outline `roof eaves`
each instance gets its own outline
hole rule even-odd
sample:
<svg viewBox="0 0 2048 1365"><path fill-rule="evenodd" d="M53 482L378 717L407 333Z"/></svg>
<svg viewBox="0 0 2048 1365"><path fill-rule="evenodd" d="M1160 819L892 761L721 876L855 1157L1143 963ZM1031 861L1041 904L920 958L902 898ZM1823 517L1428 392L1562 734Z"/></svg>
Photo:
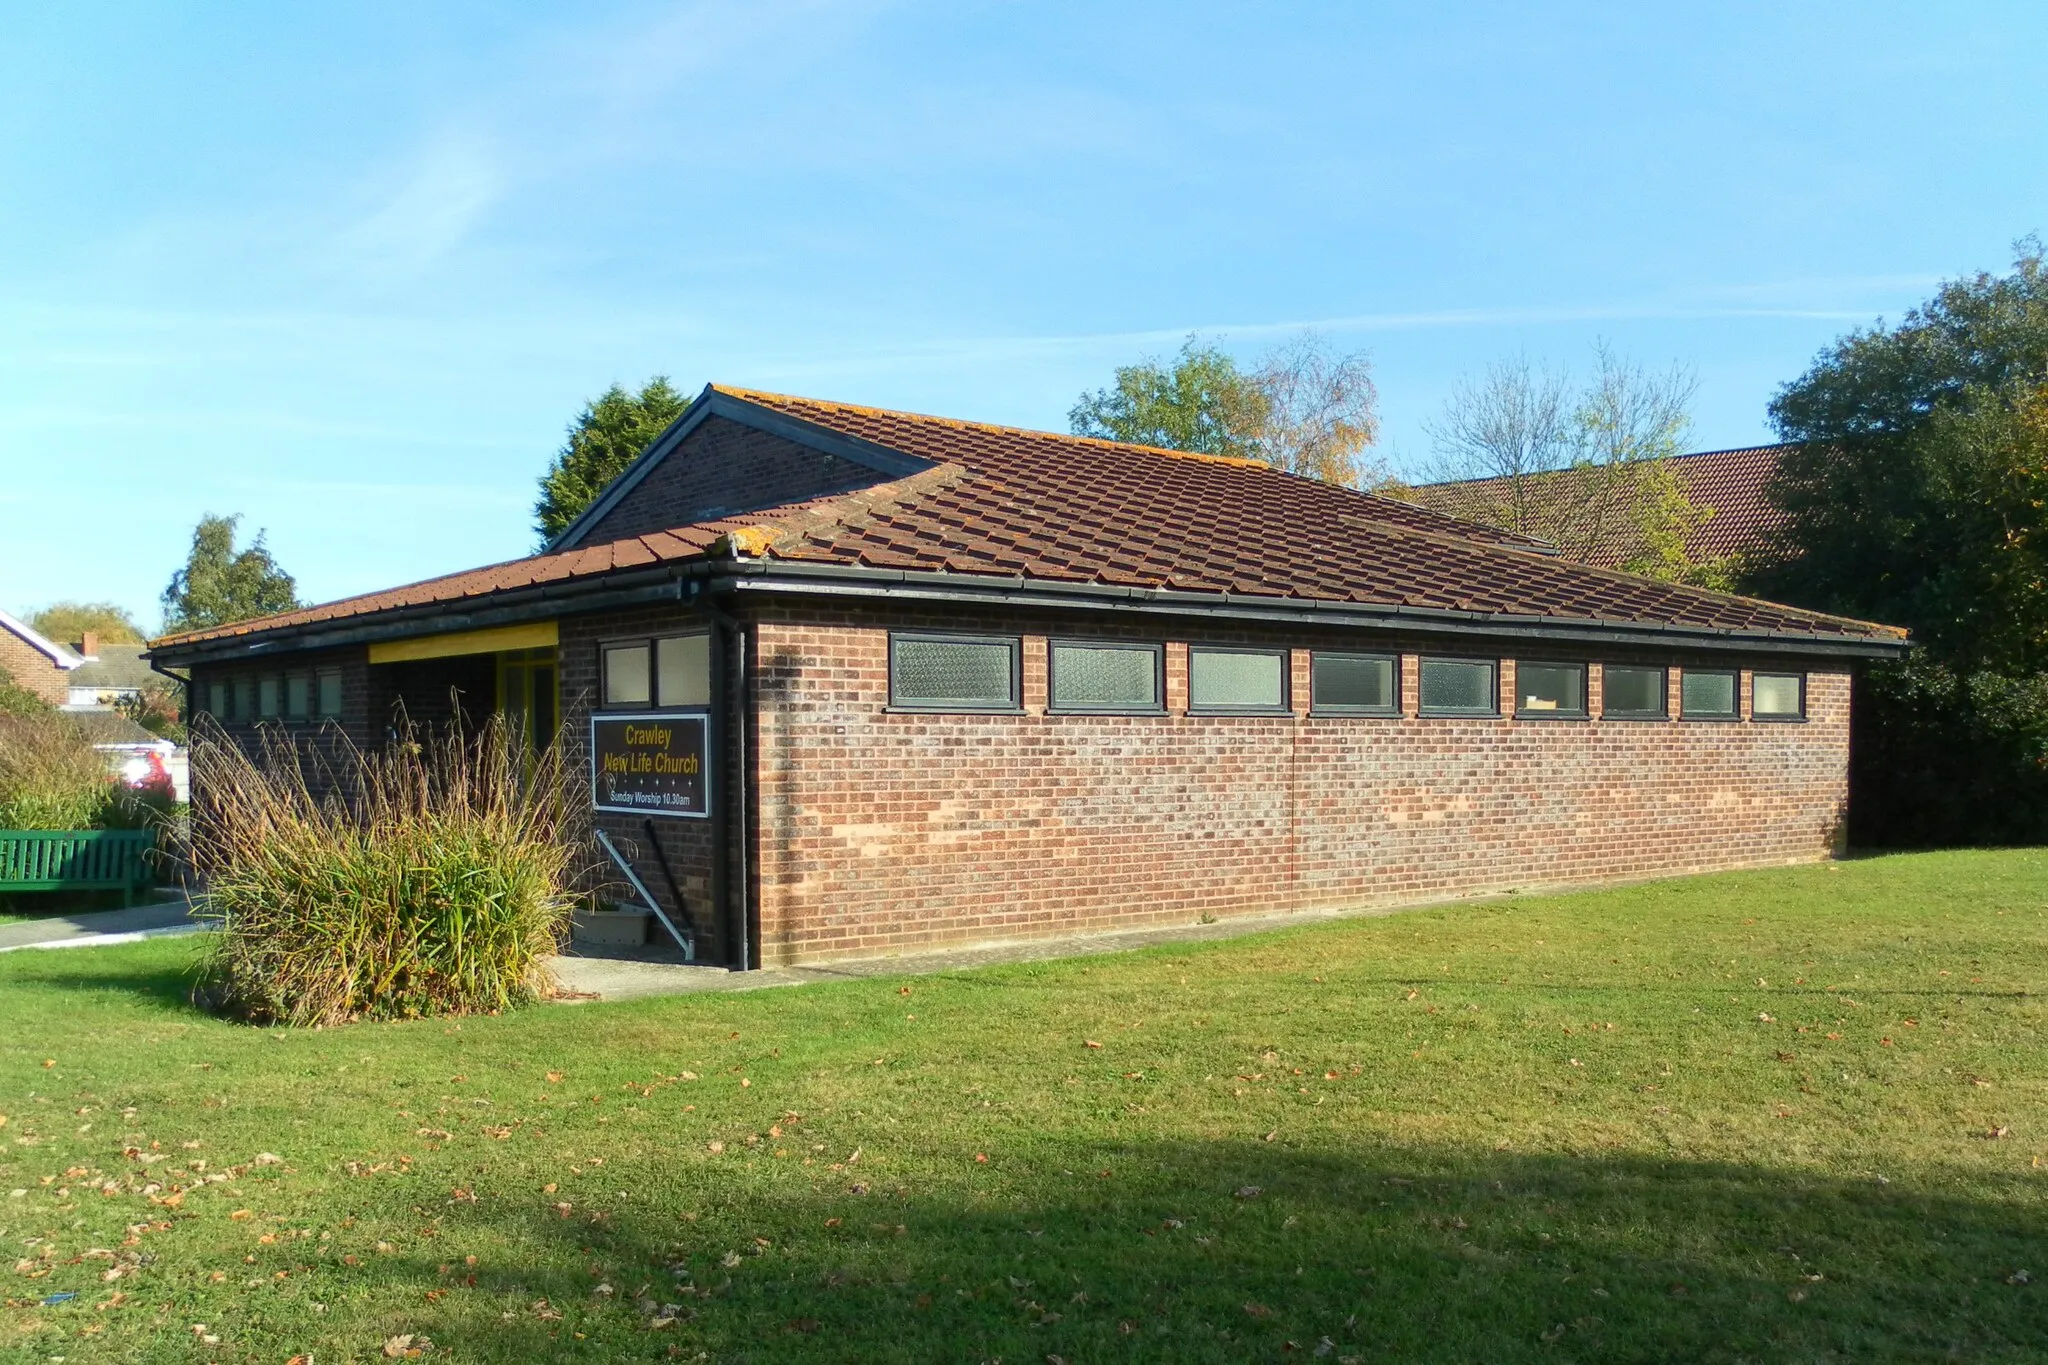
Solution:
<svg viewBox="0 0 2048 1365"><path fill-rule="evenodd" d="M685 599L695 594L692 584L710 572L716 561L703 558L666 562L633 571L546 582L467 598L395 606L371 613L295 623L267 631L227 636L153 642L146 656L157 664L184 666L287 652L340 647L442 632L485 628L545 618L566 610L591 611Z"/></svg>
<svg viewBox="0 0 2048 1365"><path fill-rule="evenodd" d="M1465 636L1520 636L1620 643L1656 641L1723 652L1739 650L1863 658L1893 658L1909 645L1902 633L1870 636L1745 629L1626 619L1550 616L1227 592L1203 592L1001 575L758 559L724 563L709 587L840 596L871 596L1042 607L1081 607L1102 610L1141 610L1172 615L1359 626Z"/></svg>

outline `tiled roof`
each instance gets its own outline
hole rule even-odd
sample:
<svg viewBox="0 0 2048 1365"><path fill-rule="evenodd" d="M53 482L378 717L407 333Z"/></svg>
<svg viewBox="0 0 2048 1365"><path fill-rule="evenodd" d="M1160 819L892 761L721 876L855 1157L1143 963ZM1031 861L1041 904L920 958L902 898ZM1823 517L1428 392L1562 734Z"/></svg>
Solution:
<svg viewBox="0 0 2048 1365"><path fill-rule="evenodd" d="M1764 494L1788 445L1779 444L1692 453L1668 460L1687 502L1713 513L1686 539L1685 553L1697 562L1756 549L1782 521L1782 514ZM1407 494L1421 505L1453 516L1482 518L1504 498L1509 482L1504 479L1478 479L1415 486ZM1612 566L1628 561L1641 550L1639 538L1622 528L1593 546L1590 563ZM1529 481L1531 492L1540 499L1547 489L1586 476L1567 470L1533 476Z"/></svg>
<svg viewBox="0 0 2048 1365"><path fill-rule="evenodd" d="M137 644L100 644L97 654L71 673L66 681L73 687L95 687L111 689L143 689L161 680L151 669L143 657L144 646Z"/></svg>
<svg viewBox="0 0 2048 1365"><path fill-rule="evenodd" d="M1733 632L1785 632L1837 639L1897 639L1892 629L1560 561L1519 538L1404 503L1298 477L1250 462L722 387L720 412L746 422L748 412L776 414L809 430L867 442L932 462L925 472L865 489L603 544L566 549L286 614L159 641L160 649L435 604L465 604L513 589L599 577L659 564L737 556L801 563L1023 578L1045 584L1099 585L1562 620L1687 626Z"/></svg>

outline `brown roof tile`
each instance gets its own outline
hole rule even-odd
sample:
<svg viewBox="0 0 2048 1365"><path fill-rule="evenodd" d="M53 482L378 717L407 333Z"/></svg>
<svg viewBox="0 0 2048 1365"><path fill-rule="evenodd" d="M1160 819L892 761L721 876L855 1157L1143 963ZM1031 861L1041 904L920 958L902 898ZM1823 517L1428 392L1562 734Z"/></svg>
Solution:
<svg viewBox="0 0 2048 1365"><path fill-rule="evenodd" d="M1688 537L1684 548L1688 557L1698 562L1757 549L1782 522L1784 514L1766 497L1766 490L1788 445L1780 444L1692 453L1672 458L1668 463L1677 476L1681 493L1696 507L1713 513ZM1419 485L1407 493L1418 504L1451 516L1484 519L1490 507L1498 504L1509 483L1504 479L1478 479ZM1634 534L1620 530L1594 546L1590 562L1610 567L1630 560L1642 549ZM1539 498L1545 486L1580 477L1572 470L1532 476L1531 486Z"/></svg>
<svg viewBox="0 0 2048 1365"><path fill-rule="evenodd" d="M1282 473L1261 464L744 390L716 388L740 421L750 407L935 462L933 469L874 487L600 545L571 548L259 620L167 638L158 645L177 646L472 598L531 583L600 577L622 569L729 554L735 542L774 561L1028 577L1043 580L1438 609L1489 615L1690 626L1737 632L1789 632L1836 638L1897 639L1894 629L1650 580L1598 567L1563 562L1528 541L1415 505ZM1730 460L1726 488L1742 488L1742 461Z"/></svg>

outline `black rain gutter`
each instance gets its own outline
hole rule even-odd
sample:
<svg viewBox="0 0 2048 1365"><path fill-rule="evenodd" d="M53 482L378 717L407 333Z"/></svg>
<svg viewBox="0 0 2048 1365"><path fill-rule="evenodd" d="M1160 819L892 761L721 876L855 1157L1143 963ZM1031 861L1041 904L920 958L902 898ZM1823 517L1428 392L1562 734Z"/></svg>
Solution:
<svg viewBox="0 0 2048 1365"><path fill-rule="evenodd" d="M155 668L160 661L186 666L413 637L423 634L491 628L555 616L565 611L583 612L684 599L686 582L707 577L705 564L688 564L504 591L478 599L422 604L334 622L311 622L243 635L152 649L146 653Z"/></svg>
<svg viewBox="0 0 2048 1365"><path fill-rule="evenodd" d="M1090 610L1192 619L1398 631L1457 639L1493 638L1861 659L1897 658L1911 646L1904 638L1851 638L1785 631L1754 631L1665 623L1563 618L1228 593L1206 593L1091 583L1052 583L1015 576L975 575L754 559L695 560L585 580L502 591L473 604L431 603L338 622L312 622L265 632L149 651L150 662L186 666L511 624L557 615L684 599L688 583L704 583L713 591L757 592L1038 609Z"/></svg>
<svg viewBox="0 0 2048 1365"><path fill-rule="evenodd" d="M1792 654L1877 659L1901 656L1911 645L1903 638L1848 638L1787 631L1754 631L1676 624L1518 615L1226 593L1206 593L1088 583L1048 583L1019 576L972 575L765 560L739 560L720 564L723 576L711 589L1057 609L1110 611L1241 622L1377 629L1470 638L1519 638L1604 644L1652 645L1724 652Z"/></svg>

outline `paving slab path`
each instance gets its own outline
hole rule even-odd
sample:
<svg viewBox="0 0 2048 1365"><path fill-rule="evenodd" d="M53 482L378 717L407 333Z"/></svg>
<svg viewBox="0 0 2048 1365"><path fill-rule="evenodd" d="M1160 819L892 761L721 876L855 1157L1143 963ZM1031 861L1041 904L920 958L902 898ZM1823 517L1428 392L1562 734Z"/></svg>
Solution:
<svg viewBox="0 0 2048 1365"><path fill-rule="evenodd" d="M0 924L0 952L22 949L102 946L200 931L205 925L194 918L189 900L181 893L172 899L121 909L71 914Z"/></svg>
<svg viewBox="0 0 2048 1365"><path fill-rule="evenodd" d="M671 962L574 955L558 957L550 964L565 992L563 1003L622 1000L652 996L763 989L837 980L947 972L997 964L1047 960L1125 951L1161 943L1217 941L1335 919L1382 916L1422 906L1384 906L1239 916L1206 924L1196 923L833 961L815 966L773 967L741 973L718 967ZM1498 899L1492 895L1459 898L1466 901Z"/></svg>

